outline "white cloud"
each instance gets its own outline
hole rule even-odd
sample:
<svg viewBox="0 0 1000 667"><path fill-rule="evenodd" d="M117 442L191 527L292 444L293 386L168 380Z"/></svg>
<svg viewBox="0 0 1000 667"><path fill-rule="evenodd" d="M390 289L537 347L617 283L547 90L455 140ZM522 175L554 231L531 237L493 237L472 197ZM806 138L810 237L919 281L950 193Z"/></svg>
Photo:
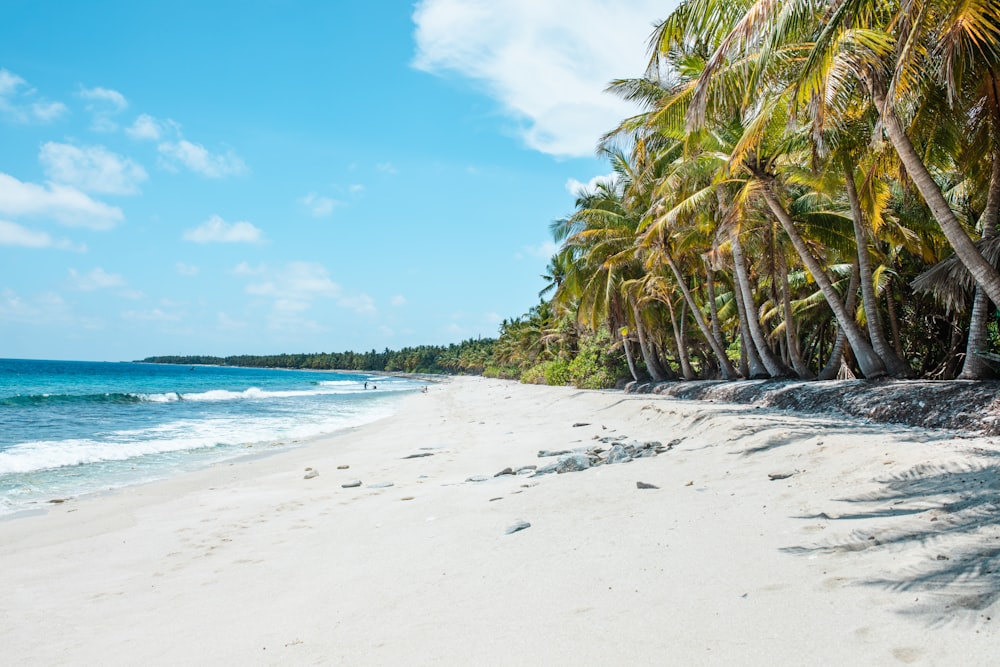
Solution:
<svg viewBox="0 0 1000 667"><path fill-rule="evenodd" d="M120 92L102 87L86 88L81 87L78 96L87 101L86 110L92 114L92 122L91 129L100 132L113 132L119 127L112 117L127 108L128 102Z"/></svg>
<svg viewBox="0 0 1000 667"><path fill-rule="evenodd" d="M95 200L72 186L48 183L44 186L23 182L5 173L0 173L0 215L7 215L12 217L29 216L51 218L67 226L78 226L98 230L109 229L124 219L121 209Z"/></svg>
<svg viewBox="0 0 1000 667"><path fill-rule="evenodd" d="M103 268L98 267L83 275L71 267L69 273L71 284L71 288L80 291L91 291L116 287L122 287L126 285L124 278L120 275L107 273Z"/></svg>
<svg viewBox="0 0 1000 667"><path fill-rule="evenodd" d="M515 258L519 259L523 258L524 254L542 259L549 260L558 250L558 245L552 241L544 241L538 245L524 246L523 253L517 253Z"/></svg>
<svg viewBox="0 0 1000 667"><path fill-rule="evenodd" d="M390 302L392 306L398 307L406 304L407 301L403 295L395 295L391 298Z"/></svg>
<svg viewBox="0 0 1000 667"><path fill-rule="evenodd" d="M388 162L384 162L376 164L376 169L381 172L389 174L395 174L399 172L392 163Z"/></svg>
<svg viewBox="0 0 1000 667"><path fill-rule="evenodd" d="M613 172L606 175L593 176L586 184L573 178L569 178L565 185L566 190L575 197L579 197L584 191L594 191L599 183L604 183L611 182L617 175Z"/></svg>
<svg viewBox="0 0 1000 667"><path fill-rule="evenodd" d="M331 215L333 211L340 203L328 197L321 196L314 192L311 192L298 201L305 207L313 217L326 217Z"/></svg>
<svg viewBox="0 0 1000 667"><path fill-rule="evenodd" d="M360 194L365 190L364 185L360 184L351 184L349 187L349 192L352 194Z"/></svg>
<svg viewBox="0 0 1000 667"><path fill-rule="evenodd" d="M175 265L176 270L179 275L190 277L197 276L200 270L199 267L181 262L177 262Z"/></svg>
<svg viewBox="0 0 1000 667"><path fill-rule="evenodd" d="M279 322L282 328L289 327L294 320L290 319L310 309L316 299L330 299L343 308L352 310L360 314L374 314L376 309L373 299L367 294L345 294L343 288L331 278L325 267L316 262L292 261L279 268L261 267L255 269L241 262L233 272L243 275L253 275L257 280L246 285L245 291L251 295L272 299L273 317L272 325ZM316 323L308 323L310 327Z"/></svg>
<svg viewBox="0 0 1000 667"><path fill-rule="evenodd" d="M48 142L41 147L39 158L47 176L53 182L74 186L84 191L106 194L128 195L139 193L138 184L149 178L143 167L128 158L109 151L102 146L88 146L80 147L62 143Z"/></svg>
<svg viewBox="0 0 1000 667"><path fill-rule="evenodd" d="M36 91L28 85L24 79L4 68L0 68L0 114L20 123L26 123L34 121L43 122L50 122L68 111L66 105L60 102L52 102L42 99L37 99Z"/></svg>
<svg viewBox="0 0 1000 667"><path fill-rule="evenodd" d="M31 248L52 248L82 252L86 252L86 246L74 244L69 240L64 238L56 239L46 232L42 231L29 229L11 222L0 220L0 246L7 246Z"/></svg>
<svg viewBox="0 0 1000 667"><path fill-rule="evenodd" d="M262 231L251 223L243 221L232 223L227 222L217 215L213 215L198 227L184 231L183 239L197 243L258 243L262 241Z"/></svg>
<svg viewBox="0 0 1000 667"><path fill-rule="evenodd" d="M135 140L142 140L159 141L168 128L173 128L177 126L171 121L162 122L147 114L141 114L136 119L131 126L125 129L125 133L131 138Z"/></svg>
<svg viewBox="0 0 1000 667"><path fill-rule="evenodd" d="M376 308L373 299L366 294L362 293L354 296L347 296L340 298L337 302L339 306L353 310L360 314L375 314Z"/></svg>
<svg viewBox="0 0 1000 667"><path fill-rule="evenodd" d="M142 311L132 310L121 312L122 319L136 321L159 322L168 322L177 321L181 319L180 315L173 313L168 313L159 309L155 308L154 309Z"/></svg>
<svg viewBox="0 0 1000 667"><path fill-rule="evenodd" d="M221 178L245 173L248 169L243 160L230 150L224 154L213 153L200 144L193 143L185 139L174 141L163 142L158 145L158 152L167 160L167 164L179 163L194 172L209 178Z"/></svg>
<svg viewBox="0 0 1000 667"><path fill-rule="evenodd" d="M413 66L435 74L454 73L474 81L502 105L504 112L521 123L520 136L528 147L549 154L561 156L591 156L599 136L636 111L630 104L602 91L612 79L642 76L648 59L646 47L654 23L665 18L677 4L676 0L633 0L625 4L600 0L509 0L499 3L488 0L420 0L413 15L417 48Z"/></svg>
<svg viewBox="0 0 1000 667"><path fill-rule="evenodd" d="M232 271L235 275L261 275L267 272L268 268L262 264L252 268L248 263L244 261L235 266Z"/></svg>

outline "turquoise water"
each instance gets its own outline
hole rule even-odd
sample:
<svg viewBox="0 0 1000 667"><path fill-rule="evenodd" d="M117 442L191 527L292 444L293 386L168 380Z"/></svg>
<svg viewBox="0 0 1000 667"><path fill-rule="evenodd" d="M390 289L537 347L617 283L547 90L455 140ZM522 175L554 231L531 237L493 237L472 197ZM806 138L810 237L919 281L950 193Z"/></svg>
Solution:
<svg viewBox="0 0 1000 667"><path fill-rule="evenodd" d="M391 414L401 395L421 389L422 384L408 379L348 373L126 363L0 360L0 515L41 506L49 500L111 489L161 478L248 453L268 451L351 426L360 425Z"/></svg>

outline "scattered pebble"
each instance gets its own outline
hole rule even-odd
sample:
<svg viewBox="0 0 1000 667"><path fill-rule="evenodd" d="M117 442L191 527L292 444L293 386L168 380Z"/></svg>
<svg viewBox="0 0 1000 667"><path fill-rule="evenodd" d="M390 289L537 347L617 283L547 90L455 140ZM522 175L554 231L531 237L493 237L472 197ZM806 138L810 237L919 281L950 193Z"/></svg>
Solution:
<svg viewBox="0 0 1000 667"><path fill-rule="evenodd" d="M407 501L412 500L415 498L412 496L405 496L401 498L401 501Z"/></svg>
<svg viewBox="0 0 1000 667"><path fill-rule="evenodd" d="M505 530L505 534L509 535L531 527L531 525L528 521L519 520Z"/></svg>
<svg viewBox="0 0 1000 667"><path fill-rule="evenodd" d="M775 481L779 480L786 479L794 475L796 473L771 473L767 475L770 481Z"/></svg>
<svg viewBox="0 0 1000 667"><path fill-rule="evenodd" d="M465 482L482 482L486 481L491 478L484 476L474 476L466 479Z"/></svg>
<svg viewBox="0 0 1000 667"><path fill-rule="evenodd" d="M307 473L304 475L304 479L311 479L319 476L319 472L310 468L309 468Z"/></svg>
<svg viewBox="0 0 1000 667"><path fill-rule="evenodd" d="M658 489L661 487L652 484L643 482L637 480L636 485L638 489Z"/></svg>
<svg viewBox="0 0 1000 667"><path fill-rule="evenodd" d="M360 487L362 483L360 480L353 480L340 485L344 488L353 488Z"/></svg>
<svg viewBox="0 0 1000 667"><path fill-rule="evenodd" d="M515 474L512 468L508 467L502 470L494 475L494 477L498 477L508 475L513 475Z"/></svg>
<svg viewBox="0 0 1000 667"><path fill-rule="evenodd" d="M538 450L538 458L554 457L573 453L569 450Z"/></svg>
<svg viewBox="0 0 1000 667"><path fill-rule="evenodd" d="M60 504L65 502L65 499L61 498L58 498L54 499L50 499L48 502L52 504Z"/></svg>
<svg viewBox="0 0 1000 667"><path fill-rule="evenodd" d="M403 457L403 460L420 458L425 457L432 456L435 454L432 452L420 452Z"/></svg>
<svg viewBox="0 0 1000 667"><path fill-rule="evenodd" d="M346 464L340 464L342 465L338 465L337 468L338 470L342 470L349 469L350 466Z"/></svg>
<svg viewBox="0 0 1000 667"><path fill-rule="evenodd" d="M395 486L393 482L384 482L382 483L369 484L366 488L375 489L387 488Z"/></svg>
<svg viewBox="0 0 1000 667"><path fill-rule="evenodd" d="M692 480L685 484L685 486L689 487L694 485L694 481Z"/></svg>
<svg viewBox="0 0 1000 667"><path fill-rule="evenodd" d="M591 424L587 423L577 422L572 425L572 428L589 426Z"/></svg>

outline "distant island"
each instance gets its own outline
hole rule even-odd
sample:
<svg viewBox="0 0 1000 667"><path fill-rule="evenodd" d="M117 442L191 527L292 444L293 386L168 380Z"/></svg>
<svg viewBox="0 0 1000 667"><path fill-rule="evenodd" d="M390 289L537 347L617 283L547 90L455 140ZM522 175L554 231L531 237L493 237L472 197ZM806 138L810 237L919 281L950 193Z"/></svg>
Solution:
<svg viewBox="0 0 1000 667"><path fill-rule="evenodd" d="M495 339L470 339L460 343L443 346L426 345L392 350L360 352L309 353L265 355L238 355L223 357L203 355L182 355L152 356L138 361L142 363L231 366L242 367L391 372L441 374L482 374L492 362Z"/></svg>

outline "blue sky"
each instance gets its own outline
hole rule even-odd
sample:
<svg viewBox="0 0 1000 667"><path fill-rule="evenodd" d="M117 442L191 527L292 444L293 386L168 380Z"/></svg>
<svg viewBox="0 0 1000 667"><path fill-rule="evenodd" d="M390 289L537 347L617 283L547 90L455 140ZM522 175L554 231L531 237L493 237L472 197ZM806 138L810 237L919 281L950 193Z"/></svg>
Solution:
<svg viewBox="0 0 1000 667"><path fill-rule="evenodd" d="M519 315L535 304L552 246L547 225L573 210L574 188L609 171L592 154L597 137L633 110L601 90L610 79L642 74L649 33L674 3L591 0L445 0L358 2L247 0L240 2L3 0L0 17L0 357L126 360L161 354L257 354L398 348L496 335L500 319Z"/></svg>

